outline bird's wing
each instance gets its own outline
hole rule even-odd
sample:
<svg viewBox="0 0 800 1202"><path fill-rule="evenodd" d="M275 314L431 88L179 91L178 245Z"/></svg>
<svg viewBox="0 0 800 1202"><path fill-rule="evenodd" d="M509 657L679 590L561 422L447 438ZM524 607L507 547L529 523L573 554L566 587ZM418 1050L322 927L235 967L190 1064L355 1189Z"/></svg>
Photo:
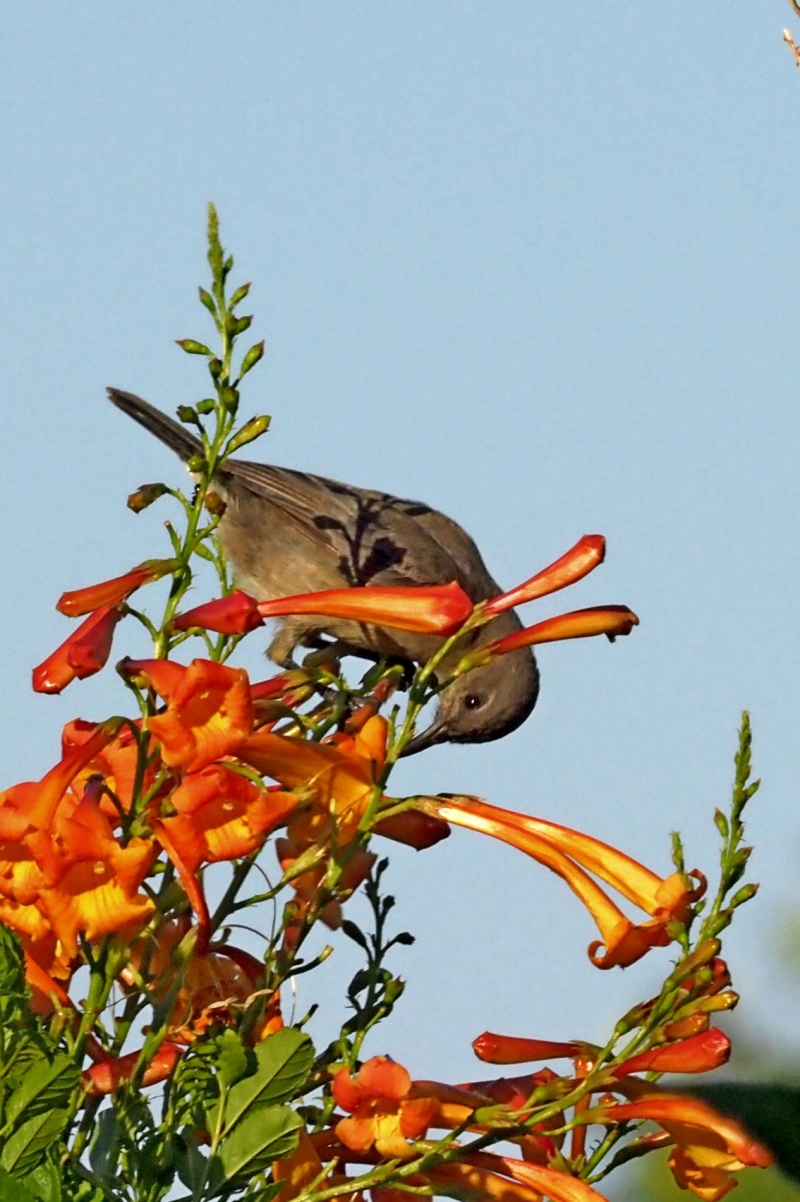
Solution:
<svg viewBox="0 0 800 1202"><path fill-rule="evenodd" d="M435 514L428 506L375 491L355 488L334 480L292 470L235 459L227 462L222 474L268 502L326 557L336 563L344 584L406 587L410 585L441 584L458 579L466 588L470 581L460 547L457 559L450 551L446 542L420 521ZM447 528L454 527L465 542L474 547L464 532L442 515L435 515ZM473 552L482 568L477 549Z"/></svg>

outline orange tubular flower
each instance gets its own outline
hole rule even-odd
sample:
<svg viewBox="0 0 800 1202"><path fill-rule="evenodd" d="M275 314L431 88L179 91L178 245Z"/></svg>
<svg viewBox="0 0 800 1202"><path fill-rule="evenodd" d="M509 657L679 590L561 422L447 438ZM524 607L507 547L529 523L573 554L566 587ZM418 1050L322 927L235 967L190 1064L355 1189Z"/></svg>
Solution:
<svg viewBox="0 0 800 1202"><path fill-rule="evenodd" d="M486 1031L479 1036L472 1042L472 1047L477 1057L485 1063L496 1064L514 1064L543 1059L565 1057L572 1059L584 1053L586 1045L578 1042L559 1042L501 1035Z"/></svg>
<svg viewBox="0 0 800 1202"><path fill-rule="evenodd" d="M340 735L328 742L315 743L262 730L255 732L238 749L238 757L261 773L270 777L286 788L296 790L312 800L311 816L301 815L292 824L289 833L291 839L305 848L319 838L330 838L334 828L338 847L344 847L352 840L372 795L378 772L385 759L387 723L383 717L377 716L370 719L356 736Z"/></svg>
<svg viewBox="0 0 800 1202"><path fill-rule="evenodd" d="M373 833L419 850L424 850L447 838L451 833L449 825L443 821L417 811L407 810L381 819L374 825Z"/></svg>
<svg viewBox="0 0 800 1202"><path fill-rule="evenodd" d="M184 631L193 628L200 628L227 635L245 635L265 622L259 611L256 599L240 590L234 590L225 597L203 604L175 617L171 624L173 630Z"/></svg>
<svg viewBox="0 0 800 1202"><path fill-rule="evenodd" d="M577 1178L540 1165L532 1165L523 1160L515 1160L510 1156L499 1156L486 1152L473 1152L460 1164L442 1165L426 1170L424 1175L431 1185L438 1186L450 1195L468 1200L477 1196L490 1198L491 1202L538 1202L544 1194L553 1202L605 1202L604 1196Z"/></svg>
<svg viewBox="0 0 800 1202"><path fill-rule="evenodd" d="M473 612L472 602L457 582L445 585L417 587L359 587L336 589L265 601L258 604L258 611L264 617L303 614L337 617L419 633L447 636L454 634Z"/></svg>
<svg viewBox="0 0 800 1202"><path fill-rule="evenodd" d="M91 776L99 775L104 778L106 789L114 795L122 811L127 813L132 805L139 755L138 747L132 730L127 726L122 728L116 738L105 747L82 768L72 782L72 790L80 797ZM66 724L62 733L62 751L65 756L75 749L84 746L93 735L96 728L95 724L79 719L75 719ZM113 825L118 825L121 817L120 808L105 794L100 801L100 808ZM145 772L144 785L146 789L152 781L153 773L152 769Z"/></svg>
<svg viewBox="0 0 800 1202"><path fill-rule="evenodd" d="M772 1161L771 1153L733 1120L719 1114L703 1102L689 1097L657 1091L655 1086L646 1085L647 1094L637 1101L602 1107L602 1121L626 1122L633 1120L651 1120L659 1124L675 1140L676 1146L670 1158L670 1166L679 1186L690 1191L706 1202L716 1202L734 1188L736 1183L731 1175L747 1166L768 1167Z"/></svg>
<svg viewBox="0 0 800 1202"><path fill-rule="evenodd" d="M710 1071L726 1063L730 1056L731 1044L729 1039L720 1029L713 1028L677 1042L660 1046L639 1054L625 1061L614 1070L614 1076L619 1077L640 1072L680 1073L698 1073Z"/></svg>
<svg viewBox="0 0 800 1202"><path fill-rule="evenodd" d="M106 605L97 609L45 660L32 670L32 686L34 691L52 694L59 694L74 678L83 679L97 673L103 668L109 658L115 627L124 613L119 605Z"/></svg>
<svg viewBox="0 0 800 1202"><path fill-rule="evenodd" d="M83 1078L86 1095L95 1097L110 1094L123 1082L130 1080L138 1062L140 1052L133 1052L117 1059L99 1063L84 1071ZM180 1055L185 1050L174 1042L164 1041L145 1070L142 1079L142 1084L146 1086L156 1084L170 1076Z"/></svg>
<svg viewBox="0 0 800 1202"><path fill-rule="evenodd" d="M493 615L527 602L550 594L577 582L592 571L603 562L605 555L605 539L599 535L586 535L581 538L575 546L553 563L528 580L489 602L486 607L486 612Z"/></svg>
<svg viewBox="0 0 800 1202"><path fill-rule="evenodd" d="M48 848L43 841L34 848L41 858L44 882L39 891L39 904L68 957L78 954L77 934L82 933L92 942L108 934L128 932L144 925L154 910L154 903L138 891L155 858L156 850L152 841L133 837L124 849L116 841L91 789L87 789L82 800L69 817L59 811L53 824L54 846Z"/></svg>
<svg viewBox="0 0 800 1202"><path fill-rule="evenodd" d="M332 1093L338 1105L350 1112L351 1117L340 1120L335 1127L336 1135L347 1148L363 1153L374 1147L380 1155L388 1158L409 1159L414 1151L411 1141L423 1137L435 1116L436 1102L428 1098L410 1098L411 1079L406 1069L389 1058L377 1056L371 1059L362 1066L354 1080L346 1068L339 1070L333 1078Z"/></svg>
<svg viewBox="0 0 800 1202"><path fill-rule="evenodd" d="M638 616L625 606L605 606L588 608L550 618L481 647L464 659L472 666L526 646L540 645L549 642L605 635L613 642L616 637L628 635L639 622Z"/></svg>
<svg viewBox="0 0 800 1202"><path fill-rule="evenodd" d="M694 890L683 876L676 873L662 879L625 854L589 836L543 820L494 807L478 798L422 797L416 800L417 808L452 823L490 835L518 848L562 877L589 910L600 930L601 940L590 944L589 955L596 967L628 966L640 958L653 946L665 946L671 941L667 928L672 921L686 921L692 903L702 896L705 886L703 879ZM593 873L651 916L651 921L635 926L587 873Z"/></svg>
<svg viewBox="0 0 800 1202"><path fill-rule="evenodd" d="M122 576L78 590L63 593L56 606L57 610L66 616L75 617L82 616L103 606L116 605L125 600L136 590L144 584L154 581L173 571L177 565L177 561L173 559L167 560L150 560L141 564Z"/></svg>
<svg viewBox="0 0 800 1202"><path fill-rule="evenodd" d="M188 772L197 772L225 755L236 754L253 729L254 715L247 674L243 669L235 669L203 659L196 659L187 667L165 660L125 661L125 674L140 679L168 702L166 712L147 719L147 728L161 743L163 761L169 766Z"/></svg>
<svg viewBox="0 0 800 1202"><path fill-rule="evenodd" d="M177 813L166 818L151 817L156 837L162 829L168 832L170 843L180 851L182 861L190 872L195 873L201 864L242 858L260 847L267 834L286 821L298 804L298 799L291 793L265 790L223 764L215 764L187 775L169 797L169 803Z"/></svg>

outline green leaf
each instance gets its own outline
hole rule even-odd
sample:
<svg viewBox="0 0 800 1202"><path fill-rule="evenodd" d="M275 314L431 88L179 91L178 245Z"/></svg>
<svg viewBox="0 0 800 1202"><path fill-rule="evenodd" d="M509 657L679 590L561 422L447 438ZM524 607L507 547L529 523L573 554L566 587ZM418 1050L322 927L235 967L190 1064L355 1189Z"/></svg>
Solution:
<svg viewBox="0 0 800 1202"><path fill-rule="evenodd" d="M20 1181L13 1177L4 1169L0 1166L0 1202L38 1202L37 1197L26 1188Z"/></svg>
<svg viewBox="0 0 800 1202"><path fill-rule="evenodd" d="M62 1184L62 1176L58 1168L49 1160L37 1168L24 1180L26 1185L38 1202L62 1202L63 1197Z"/></svg>
<svg viewBox="0 0 800 1202"><path fill-rule="evenodd" d="M89 1158L91 1169L98 1178L104 1181L114 1176L118 1161L123 1132L117 1114L110 1108L103 1111L96 1120L90 1150Z"/></svg>
<svg viewBox="0 0 800 1202"><path fill-rule="evenodd" d="M186 353L191 354L203 355L209 357L212 355L211 350L203 344L195 340L189 338L176 340L177 345L181 347Z"/></svg>
<svg viewBox="0 0 800 1202"><path fill-rule="evenodd" d="M244 1075L248 1066L248 1056L241 1037L231 1029L226 1029L224 1033L218 1038L219 1052L217 1063L217 1070L221 1089L226 1089L232 1085Z"/></svg>
<svg viewBox="0 0 800 1202"><path fill-rule="evenodd" d="M693 1087L689 1093L707 1102L722 1113L739 1121L758 1139L770 1149L778 1166L795 1181L800 1182L800 1088L780 1085L735 1083Z"/></svg>
<svg viewBox="0 0 800 1202"><path fill-rule="evenodd" d="M64 1105L79 1079L78 1071L71 1059L64 1053L58 1053L51 1062L45 1059L40 1060L29 1069L19 1087L14 1090L6 1105L4 1131L14 1125L17 1118L23 1114L29 1119L35 1114Z"/></svg>
<svg viewBox="0 0 800 1202"><path fill-rule="evenodd" d="M215 1159L221 1167L227 1185L241 1185L264 1169L273 1161L287 1155L297 1147L296 1133L303 1125L303 1119L288 1107L284 1106L275 1107L262 1104L254 1107L238 1122L219 1147Z"/></svg>
<svg viewBox="0 0 800 1202"><path fill-rule="evenodd" d="M255 1047L256 1071L233 1085L226 1099L225 1126L228 1131L257 1103L264 1105L281 1103L293 1099L306 1079L313 1061L313 1046L309 1037L295 1028L287 1027L263 1040Z"/></svg>
<svg viewBox="0 0 800 1202"><path fill-rule="evenodd" d="M34 1169L45 1151L58 1140L65 1128L69 1118L67 1110L50 1110L26 1121L4 1142L0 1151L0 1166L19 1175L23 1176Z"/></svg>

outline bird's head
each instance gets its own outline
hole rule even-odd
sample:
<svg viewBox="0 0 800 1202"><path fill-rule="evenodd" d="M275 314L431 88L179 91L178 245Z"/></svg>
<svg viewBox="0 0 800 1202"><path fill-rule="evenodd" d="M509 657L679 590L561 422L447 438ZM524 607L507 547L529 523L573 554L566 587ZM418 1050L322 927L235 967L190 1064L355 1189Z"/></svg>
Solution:
<svg viewBox="0 0 800 1202"><path fill-rule="evenodd" d="M524 722L534 708L539 690L539 674L535 659L529 648L522 648L476 668L457 678L440 693L437 714L430 726L412 739L403 751L403 755L410 755L442 742L473 743L495 740L511 732Z"/></svg>

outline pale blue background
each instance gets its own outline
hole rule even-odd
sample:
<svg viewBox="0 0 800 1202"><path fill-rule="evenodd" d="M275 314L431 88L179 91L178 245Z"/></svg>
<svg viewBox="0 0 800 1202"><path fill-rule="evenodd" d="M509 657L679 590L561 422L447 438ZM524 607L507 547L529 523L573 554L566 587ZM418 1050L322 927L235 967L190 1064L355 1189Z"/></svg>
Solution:
<svg viewBox="0 0 800 1202"><path fill-rule="evenodd" d="M761 896L741 917L728 948L745 1024L794 1050L800 1038L797 1004L776 966L775 931L798 896L797 611L798 196L800 192L800 77L780 36L790 10L776 2L449 2L185 3L7 5L0 19L3 267L2 311L4 584L2 589L4 781L38 777L55 758L61 722L76 714L99 719L124 704L112 671L53 700L29 693L29 671L69 630L52 606L62 589L88 584L166 550L160 507L134 518L123 500L143 480L180 478L178 463L103 401L110 382L171 408L205 394L198 361L184 358L172 339L210 335L194 289L204 279L204 203L215 198L270 353L251 381L248 404L275 417L262 456L431 502L471 530L500 580L509 586L557 556L586 531L609 537L608 563L569 595L525 612L529 622L560 609L607 601L631 604L643 623L629 640L548 647L540 653L544 690L534 719L502 744L435 750L397 771L397 790L466 790L591 831L666 872L671 828L685 833L689 864L714 869L713 806L727 802L738 711L751 708L763 788L750 817ZM602 1038L616 1015L649 992L670 961L667 950L625 973L598 974L583 955L594 928L576 900L540 866L462 833L431 853L397 855L398 921L420 937L394 961L410 980L406 1002L371 1051L389 1051L421 1076L461 1080L481 1073L467 1045L484 1028L556 1038ZM339 951L326 970L330 993L317 1032L328 1034L350 953ZM136 649L132 630L120 629L114 654Z"/></svg>

